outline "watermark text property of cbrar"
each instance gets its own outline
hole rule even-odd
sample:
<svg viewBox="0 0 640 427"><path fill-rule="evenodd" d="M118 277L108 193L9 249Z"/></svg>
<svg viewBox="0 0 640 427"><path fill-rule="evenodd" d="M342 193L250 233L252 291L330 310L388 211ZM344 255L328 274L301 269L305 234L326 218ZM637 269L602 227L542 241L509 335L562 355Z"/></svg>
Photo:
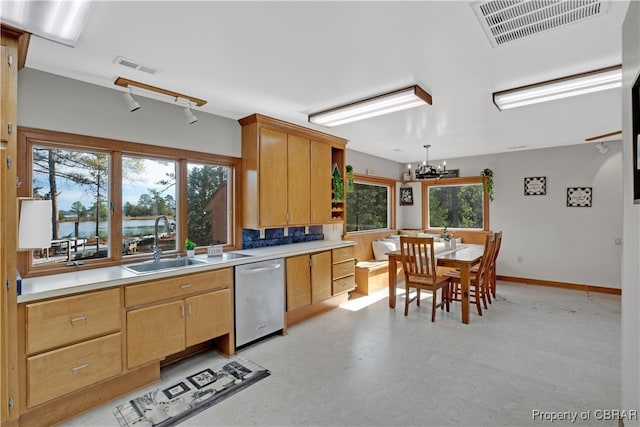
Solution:
<svg viewBox="0 0 640 427"><path fill-rule="evenodd" d="M552 422L559 421L569 421L573 423L580 421L589 421L593 420L602 421L620 420L637 421L638 419L638 410L603 409L599 409L583 411L543 411L534 409L532 412L532 419L539 421L548 421Z"/></svg>

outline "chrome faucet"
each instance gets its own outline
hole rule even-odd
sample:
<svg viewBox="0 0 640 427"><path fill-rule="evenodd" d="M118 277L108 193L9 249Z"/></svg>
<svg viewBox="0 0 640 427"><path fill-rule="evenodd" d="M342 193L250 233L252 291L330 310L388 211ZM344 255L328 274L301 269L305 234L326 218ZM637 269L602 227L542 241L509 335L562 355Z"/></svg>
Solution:
<svg viewBox="0 0 640 427"><path fill-rule="evenodd" d="M155 219L154 230L154 239L153 254L154 262L159 262L162 254L162 250L158 245L158 237L159 231L158 229L160 220L163 220L165 224L165 228L168 234L170 231L170 225L168 220L165 215L160 215Z"/></svg>

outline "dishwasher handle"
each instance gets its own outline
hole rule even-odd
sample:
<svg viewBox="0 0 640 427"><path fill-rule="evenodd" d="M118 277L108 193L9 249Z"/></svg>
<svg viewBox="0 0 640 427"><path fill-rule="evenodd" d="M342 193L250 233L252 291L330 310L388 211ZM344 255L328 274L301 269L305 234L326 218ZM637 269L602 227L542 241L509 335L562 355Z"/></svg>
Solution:
<svg viewBox="0 0 640 427"><path fill-rule="evenodd" d="M274 271L280 268L282 264L278 263L277 264L273 264L268 266L249 269L243 269L238 272L242 275L248 275L260 273L270 271Z"/></svg>

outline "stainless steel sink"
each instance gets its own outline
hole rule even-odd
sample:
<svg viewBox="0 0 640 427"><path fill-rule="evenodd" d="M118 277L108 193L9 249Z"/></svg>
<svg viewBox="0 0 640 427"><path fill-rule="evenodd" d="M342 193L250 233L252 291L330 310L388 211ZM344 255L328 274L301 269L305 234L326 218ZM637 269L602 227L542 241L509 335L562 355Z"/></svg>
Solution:
<svg viewBox="0 0 640 427"><path fill-rule="evenodd" d="M159 261L148 261L140 263L122 266L125 268L136 273L144 273L168 270L174 270L207 264L206 261L193 258L183 257L182 258L168 259L162 259Z"/></svg>

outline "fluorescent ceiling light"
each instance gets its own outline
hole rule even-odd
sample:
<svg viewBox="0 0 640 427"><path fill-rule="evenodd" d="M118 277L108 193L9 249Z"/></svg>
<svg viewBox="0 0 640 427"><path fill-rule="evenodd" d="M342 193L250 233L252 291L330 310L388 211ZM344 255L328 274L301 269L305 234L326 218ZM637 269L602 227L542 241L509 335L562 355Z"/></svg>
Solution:
<svg viewBox="0 0 640 427"><path fill-rule="evenodd" d="M92 0L32 1L3 1L0 10L0 20L4 23L31 33L37 36L72 47L76 44L97 2Z"/></svg>
<svg viewBox="0 0 640 427"><path fill-rule="evenodd" d="M500 111L502 110L539 103L620 87L622 83L622 76L621 65L609 67L579 74L569 76L493 93L493 101Z"/></svg>
<svg viewBox="0 0 640 427"><path fill-rule="evenodd" d="M329 127L336 126L360 120L427 104L432 105L432 99L431 95L418 86L413 86L334 108L316 113L310 114L308 118L309 122Z"/></svg>

